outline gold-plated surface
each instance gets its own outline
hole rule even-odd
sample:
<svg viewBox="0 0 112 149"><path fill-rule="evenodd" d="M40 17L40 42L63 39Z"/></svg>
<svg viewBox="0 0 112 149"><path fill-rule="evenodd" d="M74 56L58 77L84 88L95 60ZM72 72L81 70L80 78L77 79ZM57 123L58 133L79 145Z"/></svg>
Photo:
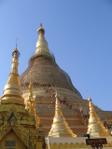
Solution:
<svg viewBox="0 0 112 149"><path fill-rule="evenodd" d="M55 115L53 119L53 123L50 130L49 135L49 136L56 137L76 137L76 134L74 134L66 121L63 115L61 110L61 106L57 96L57 92L55 96L56 97L55 110Z"/></svg>
<svg viewBox="0 0 112 149"><path fill-rule="evenodd" d="M100 119L96 112L95 111L94 104L93 106L92 101L89 97L89 116L88 125L88 129L87 133L90 134L91 137L98 137L105 136L109 136L109 134L108 130L104 127L103 123Z"/></svg>
<svg viewBox="0 0 112 149"><path fill-rule="evenodd" d="M10 102L13 103L17 103L23 105L24 105L24 100L21 95L20 84L20 82L18 72L18 64L19 52L17 48L13 50L12 57L12 62L11 71L9 75L8 80L6 84L4 89L3 96L1 98L1 102L10 103Z"/></svg>
<svg viewBox="0 0 112 149"><path fill-rule="evenodd" d="M44 28L43 28L42 24L41 24L38 30L37 30L39 35L38 38L38 40L36 44L36 49L35 53L39 55L45 55L49 56L50 55L49 51L48 44L44 36L45 32Z"/></svg>
<svg viewBox="0 0 112 149"><path fill-rule="evenodd" d="M38 128L40 124L40 119L37 113L36 108L36 102L34 96L33 98L32 87L32 83L30 80L29 89L29 97L26 103L26 109L33 115L34 115L36 123L36 128Z"/></svg>

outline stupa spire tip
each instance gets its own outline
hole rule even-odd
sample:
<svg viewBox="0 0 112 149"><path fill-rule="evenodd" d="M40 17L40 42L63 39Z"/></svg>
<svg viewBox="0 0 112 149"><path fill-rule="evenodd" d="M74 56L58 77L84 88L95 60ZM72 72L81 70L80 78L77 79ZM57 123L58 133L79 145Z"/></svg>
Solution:
<svg viewBox="0 0 112 149"><path fill-rule="evenodd" d="M12 52L12 56L16 56L18 58L20 55L20 53L17 47L13 49Z"/></svg>
<svg viewBox="0 0 112 149"><path fill-rule="evenodd" d="M40 25L38 29L37 28L38 33L42 33L45 34L45 30L43 24L41 22Z"/></svg>

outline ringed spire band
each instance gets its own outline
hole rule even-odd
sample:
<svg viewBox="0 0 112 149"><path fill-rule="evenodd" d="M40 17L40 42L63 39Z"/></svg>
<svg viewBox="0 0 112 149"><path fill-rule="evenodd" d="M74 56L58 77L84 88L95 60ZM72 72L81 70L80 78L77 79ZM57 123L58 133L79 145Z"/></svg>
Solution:
<svg viewBox="0 0 112 149"><path fill-rule="evenodd" d="M45 38L45 30L42 24L39 25L41 26L37 29L38 33L38 39L36 45L36 49L35 53L40 56L50 56L51 55L49 51L48 44Z"/></svg>

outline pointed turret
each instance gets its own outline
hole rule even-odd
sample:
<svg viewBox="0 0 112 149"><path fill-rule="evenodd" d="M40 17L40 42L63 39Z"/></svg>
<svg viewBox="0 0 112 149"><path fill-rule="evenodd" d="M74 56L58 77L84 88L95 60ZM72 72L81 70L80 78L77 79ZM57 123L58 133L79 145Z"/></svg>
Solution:
<svg viewBox="0 0 112 149"><path fill-rule="evenodd" d="M38 39L36 45L36 49L35 53L39 56L50 56L51 55L49 51L48 44L46 40L44 34L45 36L45 31L43 26L41 23L40 26L37 31L38 31Z"/></svg>
<svg viewBox="0 0 112 149"><path fill-rule="evenodd" d="M100 119L96 112L95 111L94 104L93 106L92 101L89 97L88 101L89 99L89 114L88 127L88 131L87 132L90 136L91 137L98 137L109 136L109 131L104 127L103 123Z"/></svg>
<svg viewBox="0 0 112 149"><path fill-rule="evenodd" d="M22 94L20 88L20 81L18 73L18 66L19 52L17 48L15 48L12 53L12 62L11 71L9 75L8 80L6 84L4 89L3 96L1 98L1 102L6 103L16 103L22 105L24 105L24 101L22 97Z"/></svg>
<svg viewBox="0 0 112 149"><path fill-rule="evenodd" d="M53 119L53 124L52 125L48 136L57 137L76 137L76 136L72 131L65 119L63 115L61 110L61 106L57 96L57 94L54 96L56 97L55 110L55 115Z"/></svg>
<svg viewBox="0 0 112 149"><path fill-rule="evenodd" d="M36 108L36 102L33 96L32 88L32 84L31 79L30 77L29 91L29 98L27 102L27 110L34 115L36 123L36 127L39 127L40 123L40 118L37 113ZM31 78L31 74L30 72L30 76Z"/></svg>
<svg viewBox="0 0 112 149"><path fill-rule="evenodd" d="M32 90L32 85L31 80L28 87L29 91L29 96L27 101L26 102L26 108L30 113L34 114L34 109L35 111L34 104L34 100Z"/></svg>

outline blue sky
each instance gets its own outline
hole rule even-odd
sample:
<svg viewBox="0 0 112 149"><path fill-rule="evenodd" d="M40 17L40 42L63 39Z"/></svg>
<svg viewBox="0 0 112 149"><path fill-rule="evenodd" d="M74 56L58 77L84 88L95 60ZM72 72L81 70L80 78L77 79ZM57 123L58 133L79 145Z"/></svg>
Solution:
<svg viewBox="0 0 112 149"><path fill-rule="evenodd" d="M100 107L105 110L112 110L112 0L0 0L0 65L0 91L1 95L10 70L11 58L11 53L16 44L16 37L18 40L18 47L21 53L20 60L20 65L19 70L20 74L25 70L28 64L28 61L32 54L34 53L37 36L36 30L40 23L44 24L46 31L46 38L49 44L49 47L51 51L55 56L58 64L69 74L75 87L79 90L84 98L91 96L94 103Z"/></svg>

